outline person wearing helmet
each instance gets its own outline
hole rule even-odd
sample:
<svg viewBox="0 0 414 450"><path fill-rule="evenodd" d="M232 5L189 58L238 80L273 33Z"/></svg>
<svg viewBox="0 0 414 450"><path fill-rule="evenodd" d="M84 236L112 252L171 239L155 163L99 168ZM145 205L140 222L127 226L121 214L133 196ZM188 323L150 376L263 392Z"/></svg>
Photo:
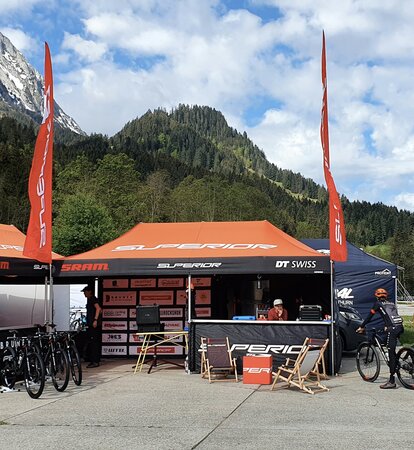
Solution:
<svg viewBox="0 0 414 450"><path fill-rule="evenodd" d="M387 336L386 345L388 349L389 357L389 363L390 377L388 381L379 387L383 389L391 389L396 387L395 381L396 363L396 347L398 338L404 332L403 324L403 320L398 313L396 305L392 302L388 301L388 293L384 288L380 288L375 291L376 300L369 314L358 329L355 331L362 334L365 330L365 326L373 317L377 312L380 314L385 324L385 331Z"/></svg>
<svg viewBox="0 0 414 450"><path fill-rule="evenodd" d="M286 309L284 309L283 304L283 300L281 299L275 299L273 302L273 308L269 310L267 320L282 321L286 321L288 318L288 314Z"/></svg>

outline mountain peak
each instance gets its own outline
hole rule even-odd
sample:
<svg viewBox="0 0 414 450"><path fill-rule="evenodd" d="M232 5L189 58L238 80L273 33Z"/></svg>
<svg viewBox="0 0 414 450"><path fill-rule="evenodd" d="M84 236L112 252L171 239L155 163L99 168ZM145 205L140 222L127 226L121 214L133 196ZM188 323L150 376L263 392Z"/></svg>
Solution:
<svg viewBox="0 0 414 450"><path fill-rule="evenodd" d="M0 110L6 111L5 116L9 111L17 112L32 119L39 124L41 123L43 110L43 78L26 60L20 51L16 49L9 39L0 32ZM55 122L60 128L69 130L80 135L86 135L74 120L63 111L55 101Z"/></svg>

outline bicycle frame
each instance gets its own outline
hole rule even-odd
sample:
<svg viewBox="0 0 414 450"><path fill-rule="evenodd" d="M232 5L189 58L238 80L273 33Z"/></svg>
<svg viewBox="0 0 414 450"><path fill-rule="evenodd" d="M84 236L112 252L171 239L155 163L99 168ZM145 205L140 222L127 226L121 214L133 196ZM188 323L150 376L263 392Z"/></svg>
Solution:
<svg viewBox="0 0 414 450"><path fill-rule="evenodd" d="M379 339L376 331L375 328L372 332L372 336L370 340L366 341L373 345L379 350L381 355L388 366L389 366L389 358L387 348Z"/></svg>

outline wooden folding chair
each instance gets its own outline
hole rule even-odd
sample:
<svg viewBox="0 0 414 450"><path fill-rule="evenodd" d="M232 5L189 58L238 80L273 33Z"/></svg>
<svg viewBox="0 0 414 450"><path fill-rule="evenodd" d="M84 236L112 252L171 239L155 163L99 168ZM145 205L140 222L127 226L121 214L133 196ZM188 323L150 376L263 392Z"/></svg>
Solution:
<svg viewBox="0 0 414 450"><path fill-rule="evenodd" d="M324 355L326 350L329 343L329 339L322 339L310 338L308 342L312 349L320 349L320 354L314 368L312 369L311 374L315 376L319 379L329 379L326 372L326 368Z"/></svg>
<svg viewBox="0 0 414 450"><path fill-rule="evenodd" d="M206 353L207 339L208 338L202 337L201 338L201 371L200 373L202 378L205 378L207 373Z"/></svg>
<svg viewBox="0 0 414 450"><path fill-rule="evenodd" d="M315 367L319 365L321 355L322 347L316 347L309 344L310 338L306 338L298 356L294 362L289 357L284 364L278 368L277 372L273 372L275 379L271 387L272 391L280 378L287 383L287 387L295 386L304 391L311 394L320 391L329 391L328 388L321 384L319 370L315 370ZM311 377L316 376L316 381Z"/></svg>
<svg viewBox="0 0 414 450"><path fill-rule="evenodd" d="M227 337L225 338L201 338L202 353L201 356L201 374L202 378L208 378L209 382L211 383L215 381L238 381L236 363L236 358L232 357L229 341ZM235 377L228 378L230 375Z"/></svg>

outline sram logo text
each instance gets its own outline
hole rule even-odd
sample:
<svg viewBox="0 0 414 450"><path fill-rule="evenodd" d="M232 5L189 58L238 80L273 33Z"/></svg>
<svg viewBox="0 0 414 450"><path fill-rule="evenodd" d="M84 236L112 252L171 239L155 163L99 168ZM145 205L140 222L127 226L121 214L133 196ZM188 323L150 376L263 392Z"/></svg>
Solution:
<svg viewBox="0 0 414 450"><path fill-rule="evenodd" d="M109 270L109 267L107 263L86 263L82 264L75 263L71 264L62 264L61 272L68 272L89 271L105 271Z"/></svg>

